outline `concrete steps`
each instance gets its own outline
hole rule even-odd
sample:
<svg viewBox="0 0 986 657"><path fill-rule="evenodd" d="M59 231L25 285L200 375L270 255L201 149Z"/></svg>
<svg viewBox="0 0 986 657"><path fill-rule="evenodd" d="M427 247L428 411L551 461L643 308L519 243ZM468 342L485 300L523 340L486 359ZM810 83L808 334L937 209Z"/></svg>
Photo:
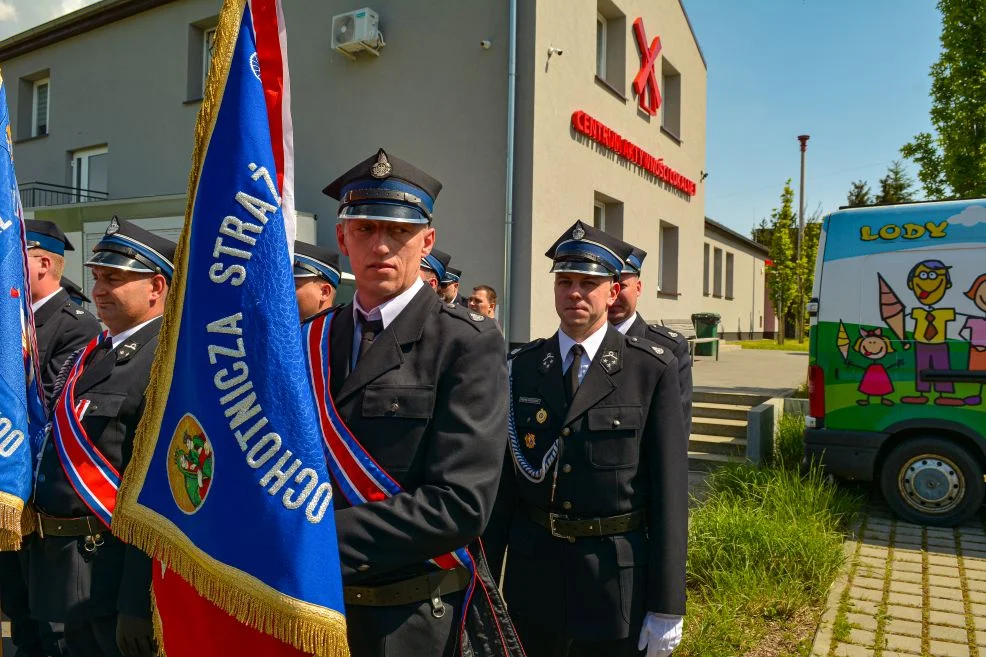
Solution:
<svg viewBox="0 0 986 657"><path fill-rule="evenodd" d="M689 469L699 471L708 471L729 463L741 463L746 460L747 438L747 419L750 409L766 401L767 397L762 395L724 391L701 390L693 392L692 433L689 439Z"/></svg>

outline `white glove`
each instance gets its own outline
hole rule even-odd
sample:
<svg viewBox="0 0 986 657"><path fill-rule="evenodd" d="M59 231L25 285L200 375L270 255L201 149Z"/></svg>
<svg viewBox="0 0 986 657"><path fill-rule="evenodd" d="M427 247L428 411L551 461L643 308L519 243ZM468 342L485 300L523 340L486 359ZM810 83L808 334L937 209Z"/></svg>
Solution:
<svg viewBox="0 0 986 657"><path fill-rule="evenodd" d="M679 616L647 612L643 624L638 642L638 650L646 650L646 657L667 657L681 641L682 637L683 618Z"/></svg>

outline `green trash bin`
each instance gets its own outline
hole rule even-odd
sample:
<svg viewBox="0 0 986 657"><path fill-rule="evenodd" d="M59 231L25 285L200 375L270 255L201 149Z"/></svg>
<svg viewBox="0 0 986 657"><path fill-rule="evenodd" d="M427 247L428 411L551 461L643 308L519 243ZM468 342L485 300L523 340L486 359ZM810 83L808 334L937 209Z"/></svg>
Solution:
<svg viewBox="0 0 986 657"><path fill-rule="evenodd" d="M696 332L697 338L713 338L717 337L718 327L722 317L717 313L696 313L691 316ZM695 354L705 356L717 355L718 347L718 342L699 342L695 347Z"/></svg>

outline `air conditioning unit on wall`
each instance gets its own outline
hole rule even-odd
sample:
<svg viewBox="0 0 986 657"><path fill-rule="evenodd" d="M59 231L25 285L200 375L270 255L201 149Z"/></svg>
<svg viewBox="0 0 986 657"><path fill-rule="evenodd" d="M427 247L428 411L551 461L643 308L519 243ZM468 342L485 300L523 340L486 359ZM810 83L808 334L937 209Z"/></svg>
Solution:
<svg viewBox="0 0 986 657"><path fill-rule="evenodd" d="M380 54L379 49L385 45L382 33L379 28L379 15L370 8L363 8L334 16L332 20L332 28L331 47L350 59L355 60L355 53L362 51L367 51L377 56Z"/></svg>

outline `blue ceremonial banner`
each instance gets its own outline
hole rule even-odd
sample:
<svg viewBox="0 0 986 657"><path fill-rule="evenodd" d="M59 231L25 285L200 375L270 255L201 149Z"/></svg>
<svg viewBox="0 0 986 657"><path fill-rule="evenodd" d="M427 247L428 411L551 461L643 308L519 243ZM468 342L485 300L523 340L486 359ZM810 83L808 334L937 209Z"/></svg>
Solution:
<svg viewBox="0 0 986 657"><path fill-rule="evenodd" d="M38 369L28 274L24 225L13 161L11 133L5 83L0 75L0 128L3 132L3 151L0 155L0 334L4 335L0 357L0 549L18 549L23 536L33 530L33 524L24 510L32 492L33 466L46 421Z"/></svg>
<svg viewBox="0 0 986 657"><path fill-rule="evenodd" d="M290 247L295 235L289 83L282 15L279 0L226 0L220 16L213 62L197 126L188 204L147 399L147 408L135 442L134 458L126 470L113 520L113 532L144 550L167 566L167 576L156 566L154 588L165 653L192 654L179 646L203 620L170 597L176 590L166 584L174 572L202 597L240 623L308 654L339 656L348 655L331 486L313 396L303 357ZM212 654L199 644L194 655Z"/></svg>

